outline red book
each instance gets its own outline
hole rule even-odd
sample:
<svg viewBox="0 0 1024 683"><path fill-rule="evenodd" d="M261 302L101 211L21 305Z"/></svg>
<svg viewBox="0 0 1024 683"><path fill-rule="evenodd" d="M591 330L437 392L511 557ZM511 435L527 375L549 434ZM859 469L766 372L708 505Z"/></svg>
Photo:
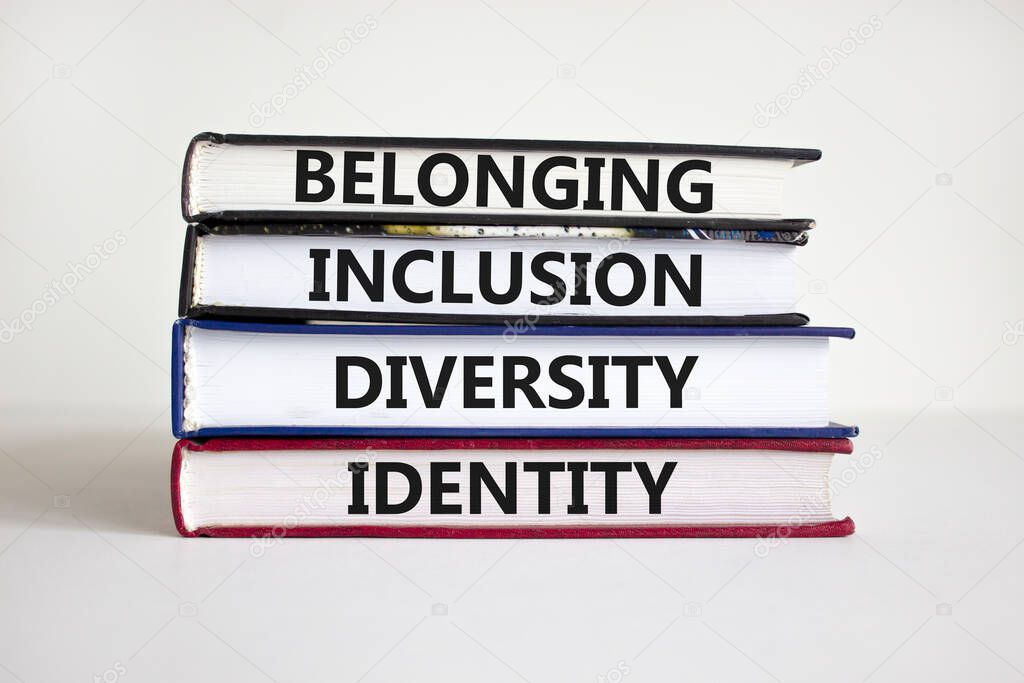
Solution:
<svg viewBox="0 0 1024 683"><path fill-rule="evenodd" d="M233 537L346 536L478 538L713 537L781 537L844 536L854 532L853 520L833 518L828 477L833 455L853 452L849 439L435 439L429 438L255 439L222 438L201 442L182 440L175 447L171 476L173 514L181 535Z"/></svg>

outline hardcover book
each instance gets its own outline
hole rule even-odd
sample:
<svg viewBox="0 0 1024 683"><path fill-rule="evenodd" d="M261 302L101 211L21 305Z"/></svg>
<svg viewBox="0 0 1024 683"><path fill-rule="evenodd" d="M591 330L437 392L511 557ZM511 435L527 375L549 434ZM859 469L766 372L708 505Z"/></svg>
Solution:
<svg viewBox="0 0 1024 683"><path fill-rule="evenodd" d="M193 138L184 163L182 207L186 220L306 220L470 224L475 223L620 226L716 227L737 228L773 228L794 224L782 221L782 182L792 167L821 158L819 150L736 146L573 141L227 135L204 133Z"/></svg>
<svg viewBox="0 0 1024 683"><path fill-rule="evenodd" d="M610 324L803 325L807 318L793 310L796 296L795 252L804 240L804 232L538 227L522 226L218 225L191 225L185 240L179 316L266 319L515 324L521 318L540 324Z"/></svg>
<svg viewBox="0 0 1024 683"><path fill-rule="evenodd" d="M279 325L179 319L174 328L172 371L173 428L176 436L261 435L674 436L848 437L855 429L829 423L827 404L827 357L830 337L851 338L854 330L838 328L786 327L709 328L676 326L640 327L534 327L525 322L520 326L337 325Z"/></svg>
<svg viewBox="0 0 1024 683"><path fill-rule="evenodd" d="M821 157L815 149L619 142L202 134L192 140L184 163L181 200L187 229L172 349L172 430L179 440L172 459L171 486L175 525L183 536L370 536L443 538L798 537L849 535L855 526L832 512L829 474L834 454L849 454L858 428L829 421L827 369L831 340L853 338L853 329L814 327L797 310L795 250L807 243L813 220L783 217L783 188L791 169Z"/></svg>
<svg viewBox="0 0 1024 683"><path fill-rule="evenodd" d="M389 439L269 440L216 439L205 442L180 441L174 451L171 479L173 512L178 531L184 536L377 536L463 538L482 537L777 537L844 536L854 532L853 520L833 516L828 478L833 455L851 453L851 443L844 439L468 439Z"/></svg>

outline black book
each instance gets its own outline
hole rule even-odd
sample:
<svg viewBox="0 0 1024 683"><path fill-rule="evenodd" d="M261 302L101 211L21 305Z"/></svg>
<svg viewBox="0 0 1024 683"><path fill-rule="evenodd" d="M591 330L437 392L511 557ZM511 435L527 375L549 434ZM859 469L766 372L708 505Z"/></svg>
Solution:
<svg viewBox="0 0 1024 683"><path fill-rule="evenodd" d="M498 323L514 330L554 324L631 325L805 325L807 318L793 310L797 299L795 252L807 239L805 232L659 228L553 227L537 226L224 223L190 226L186 239L179 308L181 317L282 320L328 320L362 322Z"/></svg>
<svg viewBox="0 0 1024 683"><path fill-rule="evenodd" d="M188 221L283 220L295 222L346 221L397 223L608 226L617 227L658 226L679 228L796 229L810 225L809 220L782 221L782 186L790 168L820 158L820 150L807 149L629 142L603 142L437 138L228 135L202 133L192 140L184 165L182 208Z"/></svg>

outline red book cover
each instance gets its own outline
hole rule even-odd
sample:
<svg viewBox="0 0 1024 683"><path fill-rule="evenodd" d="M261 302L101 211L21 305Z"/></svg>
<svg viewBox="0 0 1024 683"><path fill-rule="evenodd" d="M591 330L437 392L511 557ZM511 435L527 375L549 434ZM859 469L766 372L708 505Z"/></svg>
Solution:
<svg viewBox="0 0 1024 683"><path fill-rule="evenodd" d="M261 525L243 526L211 525L187 526L182 508L182 470L185 453L214 453L229 459L233 452L344 451L366 452L405 451L420 453L432 451L602 451L672 450L677 451L778 451L783 458L786 452L850 454L853 444L847 439L779 439L723 438L707 439L685 438L578 439L526 438L478 439L406 438L270 439L222 438L205 441L180 440L175 446L171 470L171 501L176 526L181 536L242 537L372 537L441 538L741 538L764 537L790 538L847 536L854 532L854 523L849 517L811 523L717 525L628 524L518 525L373 524L371 514L366 524L288 525Z"/></svg>

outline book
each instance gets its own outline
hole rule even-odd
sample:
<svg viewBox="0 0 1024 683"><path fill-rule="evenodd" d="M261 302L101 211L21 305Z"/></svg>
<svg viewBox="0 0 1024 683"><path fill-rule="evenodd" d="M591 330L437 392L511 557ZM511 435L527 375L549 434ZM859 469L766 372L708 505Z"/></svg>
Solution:
<svg viewBox="0 0 1024 683"><path fill-rule="evenodd" d="M225 222L212 221L189 225L189 229L202 234L231 235L341 235L461 238L502 237L541 238L559 237L632 239L630 238L656 238L694 240L723 240L753 243L775 243L802 246L807 243L809 231L815 227L815 221L785 219L773 222L770 229L761 229L730 227L727 220L717 221L720 227L686 227L681 224L670 227L648 226L619 227L574 225L530 225L472 224L454 225L422 223L412 224L342 222L312 223L243 221Z"/></svg>
<svg viewBox="0 0 1024 683"><path fill-rule="evenodd" d="M512 324L521 319L540 324L610 324L803 325L808 319L792 309L797 298L795 254L804 232L733 231L505 226L343 226L263 225L240 230L228 225L193 225L187 230L179 303L179 316L259 319Z"/></svg>
<svg viewBox="0 0 1024 683"><path fill-rule="evenodd" d="M171 486L175 526L183 536L259 537L271 541L283 536L367 536L455 538L776 537L841 536L854 532L853 522L832 512L829 473L835 454L849 454L858 428L829 421L827 378L831 340L853 338L850 328L812 327L797 310L795 254L816 224L809 218L784 218L783 189L792 168L821 158L816 149L624 142L201 134L190 142L182 175L182 214L188 222L172 351L172 430L179 440L172 459Z"/></svg>
<svg viewBox="0 0 1024 683"><path fill-rule="evenodd" d="M771 228L782 215L782 186L789 169L820 158L820 150L808 149L627 142L602 142L439 138L240 135L204 133L195 137L188 148L183 171L182 211L187 221L232 220L290 220L473 224L477 223L618 226L719 227L721 218L729 219L726 227Z"/></svg>
<svg viewBox="0 0 1024 683"><path fill-rule="evenodd" d="M172 408L174 433L179 437L231 435L604 436L670 436L847 437L857 429L829 423L827 403L827 357L830 337L851 338L854 330L843 328L795 327L683 327L484 326L267 324L185 319L175 323L172 350Z"/></svg>
<svg viewBox="0 0 1024 683"><path fill-rule="evenodd" d="M286 536L372 536L461 538L502 537L777 537L846 536L855 530L851 518L835 519L831 506L829 470L834 454L849 454L853 447L848 439L467 439L215 439L204 442L181 441L175 446L171 474L172 504L176 527L183 536L254 536L273 540Z"/></svg>

